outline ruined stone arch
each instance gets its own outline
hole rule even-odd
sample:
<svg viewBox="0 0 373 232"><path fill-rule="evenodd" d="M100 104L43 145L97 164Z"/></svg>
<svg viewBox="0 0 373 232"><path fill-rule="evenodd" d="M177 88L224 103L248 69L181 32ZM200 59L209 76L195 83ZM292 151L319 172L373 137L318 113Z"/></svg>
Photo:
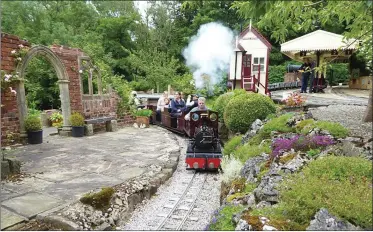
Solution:
<svg viewBox="0 0 373 232"><path fill-rule="evenodd" d="M68 86L69 82L69 77L67 73L66 69L64 65L60 59L50 48L41 45L37 45L32 47L23 58L23 60L16 66L16 71L20 78L19 83L17 87L17 99L19 114L21 136L26 136L25 126L24 123L27 116L27 107L26 100L24 83L25 77L25 72L28 65L32 58L38 55L44 56L52 65L57 74L60 93L61 106L62 110L63 120L63 127L68 130L70 127L69 117L71 113L70 101L69 88Z"/></svg>

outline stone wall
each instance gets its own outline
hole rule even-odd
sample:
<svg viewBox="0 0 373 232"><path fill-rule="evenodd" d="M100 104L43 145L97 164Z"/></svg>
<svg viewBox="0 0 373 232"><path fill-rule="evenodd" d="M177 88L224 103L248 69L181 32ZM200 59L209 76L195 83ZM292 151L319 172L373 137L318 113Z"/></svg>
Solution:
<svg viewBox="0 0 373 232"><path fill-rule="evenodd" d="M4 145L9 143L12 139L18 140L20 133L19 119L19 115L17 107L17 97L15 93L11 91L10 87L5 89L1 89L1 144ZM20 45L29 47L30 45L27 41L19 39L18 37L13 35L2 33L1 36L1 69L8 74L14 73L16 65L15 58L10 54L14 50L18 50ZM16 88L15 83L10 86L14 91Z"/></svg>

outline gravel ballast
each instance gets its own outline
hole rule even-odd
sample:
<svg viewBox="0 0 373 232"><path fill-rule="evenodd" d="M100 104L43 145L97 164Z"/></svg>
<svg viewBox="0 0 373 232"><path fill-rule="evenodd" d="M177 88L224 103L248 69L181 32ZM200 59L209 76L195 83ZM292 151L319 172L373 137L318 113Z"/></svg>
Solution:
<svg viewBox="0 0 373 232"><path fill-rule="evenodd" d="M171 178L162 186L158 190L156 194L150 199L142 202L133 213L130 219L121 225L118 225L117 230L157 230L167 214L173 209L171 207L173 200L176 204L176 200L181 197L187 186L193 176L194 171L190 170L186 170L185 161L186 143L185 139L178 138L180 144L182 144L182 153L181 153L177 169ZM194 200L198 191L199 194L195 202L193 209L187 218L181 230L203 230L210 221L213 211L219 207L220 187L220 178L219 174L201 173L197 173L191 188L183 199L192 199ZM173 230L176 225L180 224L181 220L175 219L175 225L171 227L169 219L162 229L163 230ZM186 215L186 211L176 209L172 214L174 217L180 215ZM184 205L187 207L193 204L190 202L183 202L186 200L182 200L180 207ZM201 186L200 182L204 181L204 176L206 179L200 192L199 192Z"/></svg>

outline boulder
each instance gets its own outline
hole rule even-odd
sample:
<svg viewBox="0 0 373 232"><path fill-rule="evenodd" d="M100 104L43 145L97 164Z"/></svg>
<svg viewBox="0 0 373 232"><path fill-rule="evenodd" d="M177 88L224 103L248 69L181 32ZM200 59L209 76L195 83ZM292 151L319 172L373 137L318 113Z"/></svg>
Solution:
<svg viewBox="0 0 373 232"><path fill-rule="evenodd" d="M256 182L256 178L260 172L260 165L264 162L269 158L269 155L264 153L262 155L248 159L245 163L244 167L241 170L240 174L241 176L246 178L248 182Z"/></svg>
<svg viewBox="0 0 373 232"><path fill-rule="evenodd" d="M310 222L310 226L305 230L312 231L320 231L318 230L327 231L346 231L363 230L360 228L355 226L348 222L344 221L341 220L336 217L331 215L326 208L321 208L315 215L313 220Z"/></svg>

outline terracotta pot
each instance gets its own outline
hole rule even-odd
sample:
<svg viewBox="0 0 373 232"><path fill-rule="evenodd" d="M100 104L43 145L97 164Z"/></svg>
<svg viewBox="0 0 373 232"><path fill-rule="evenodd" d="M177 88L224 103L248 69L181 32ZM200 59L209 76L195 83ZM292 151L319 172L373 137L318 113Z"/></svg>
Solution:
<svg viewBox="0 0 373 232"><path fill-rule="evenodd" d="M143 116L137 116L136 119L136 123L140 126L141 124L145 124L147 128L148 126L149 128L149 117Z"/></svg>

